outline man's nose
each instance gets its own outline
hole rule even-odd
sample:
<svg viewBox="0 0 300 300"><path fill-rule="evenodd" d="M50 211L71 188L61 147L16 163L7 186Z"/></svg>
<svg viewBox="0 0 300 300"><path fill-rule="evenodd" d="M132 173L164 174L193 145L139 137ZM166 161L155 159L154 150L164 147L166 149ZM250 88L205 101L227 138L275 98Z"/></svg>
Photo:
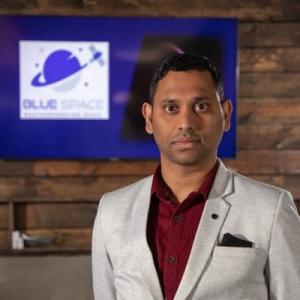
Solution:
<svg viewBox="0 0 300 300"><path fill-rule="evenodd" d="M181 130L191 130L195 129L195 127L197 120L197 116L194 111L190 108L182 108L179 114L178 129Z"/></svg>

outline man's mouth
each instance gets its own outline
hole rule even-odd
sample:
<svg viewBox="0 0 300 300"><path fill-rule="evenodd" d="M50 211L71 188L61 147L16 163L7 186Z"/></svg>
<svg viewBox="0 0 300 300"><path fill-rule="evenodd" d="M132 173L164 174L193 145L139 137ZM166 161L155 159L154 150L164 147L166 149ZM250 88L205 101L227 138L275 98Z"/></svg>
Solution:
<svg viewBox="0 0 300 300"><path fill-rule="evenodd" d="M195 143L199 142L199 140L193 139L180 139L175 142L177 143L184 144Z"/></svg>
<svg viewBox="0 0 300 300"><path fill-rule="evenodd" d="M187 148L191 148L200 143L201 143L201 139L199 138L178 138L173 141L172 144L176 145L180 147Z"/></svg>

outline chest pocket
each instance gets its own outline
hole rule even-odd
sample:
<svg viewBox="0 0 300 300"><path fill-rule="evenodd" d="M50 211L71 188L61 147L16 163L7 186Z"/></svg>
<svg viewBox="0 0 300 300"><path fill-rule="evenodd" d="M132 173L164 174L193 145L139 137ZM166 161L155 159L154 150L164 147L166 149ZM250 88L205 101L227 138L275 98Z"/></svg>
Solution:
<svg viewBox="0 0 300 300"><path fill-rule="evenodd" d="M205 300L210 299L219 300L227 300L254 299L258 300L267 298L267 291L265 281L264 271L267 260L267 254L263 249L239 247L226 247L216 246L213 251L211 259L200 281L193 294L191 299L201 299Z"/></svg>
<svg viewBox="0 0 300 300"><path fill-rule="evenodd" d="M263 280L264 277L263 274L267 259L267 255L264 250L257 248L233 247L228 247L216 246L213 252L211 261L210 266L215 272L219 272L224 276L230 277L233 281L248 280Z"/></svg>

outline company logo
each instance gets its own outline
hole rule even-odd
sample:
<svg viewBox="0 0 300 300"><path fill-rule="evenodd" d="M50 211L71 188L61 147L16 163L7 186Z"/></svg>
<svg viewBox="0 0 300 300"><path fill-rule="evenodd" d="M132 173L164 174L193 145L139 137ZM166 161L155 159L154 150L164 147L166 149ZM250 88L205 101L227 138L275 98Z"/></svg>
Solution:
<svg viewBox="0 0 300 300"><path fill-rule="evenodd" d="M60 119L58 120L79 119L104 120L109 118L109 42L87 42L19 41L20 59L20 119Z"/></svg>

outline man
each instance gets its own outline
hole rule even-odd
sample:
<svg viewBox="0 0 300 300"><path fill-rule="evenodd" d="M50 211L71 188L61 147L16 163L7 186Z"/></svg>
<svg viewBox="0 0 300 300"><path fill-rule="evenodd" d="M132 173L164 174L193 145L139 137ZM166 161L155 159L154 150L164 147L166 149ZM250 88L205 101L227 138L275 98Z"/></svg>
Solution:
<svg viewBox="0 0 300 300"><path fill-rule="evenodd" d="M300 221L290 193L284 190L251 180L227 169L217 157L217 151L223 132L229 130L232 107L230 100L224 99L222 81L216 67L208 58L193 54L177 54L164 61L155 74L150 89L150 103L144 103L142 111L146 124L146 131L153 135L160 151L160 163L154 175L103 196L94 225L92 252L94 293L97 300L149 300L220 299L240 300L244 299L261 300L265 299L292 300L300 299Z"/></svg>

